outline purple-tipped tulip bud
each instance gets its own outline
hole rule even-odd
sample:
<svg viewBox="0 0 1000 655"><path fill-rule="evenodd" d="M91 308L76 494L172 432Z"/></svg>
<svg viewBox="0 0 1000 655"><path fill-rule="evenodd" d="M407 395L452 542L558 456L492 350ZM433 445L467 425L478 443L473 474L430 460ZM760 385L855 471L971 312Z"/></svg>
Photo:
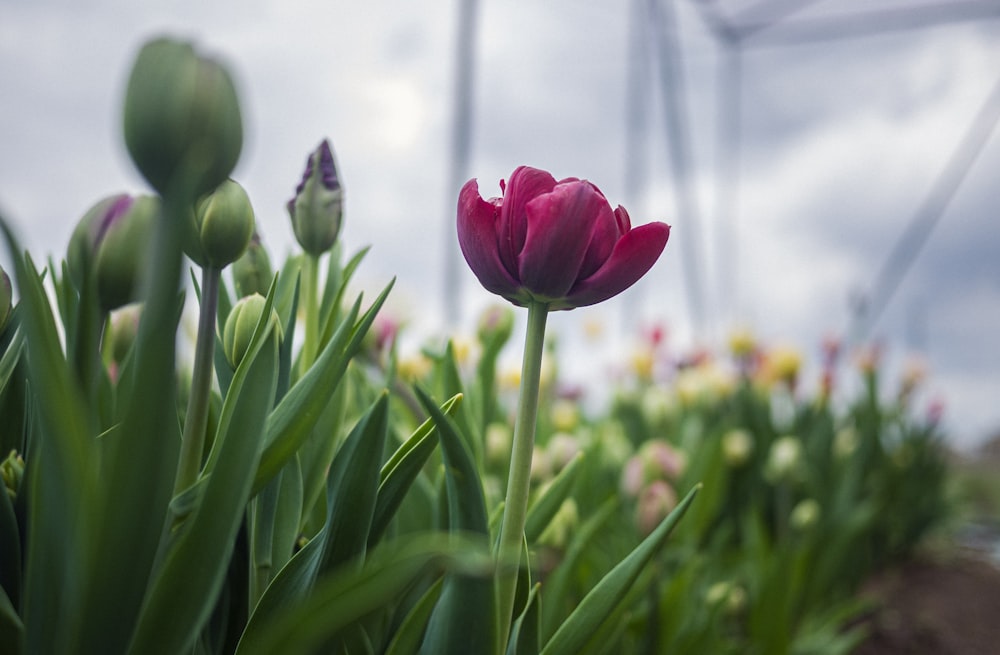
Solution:
<svg viewBox="0 0 1000 655"><path fill-rule="evenodd" d="M198 55L191 45L166 38L159 38L145 44L138 55L129 78L124 107L124 133L127 149L140 172L160 194L169 193L171 188L181 185L195 197L213 190L229 176L237 162L242 148L243 135L241 114L235 88L227 71L218 63Z"/></svg>
<svg viewBox="0 0 1000 655"><path fill-rule="evenodd" d="M0 332L5 328L12 310L12 287L10 279L6 272L0 266Z"/></svg>
<svg viewBox="0 0 1000 655"><path fill-rule="evenodd" d="M99 305L102 311L110 311L138 299L139 281L145 265L155 222L160 210L159 200L151 196L131 197L127 195L117 195L99 201L84 216L78 224L71 238L67 254L67 262L71 278L79 289L83 289L86 276L94 275Z"/></svg>
<svg viewBox="0 0 1000 655"><path fill-rule="evenodd" d="M331 249L337 239L341 228L343 212L343 190L339 180L333 155L328 141L324 140L316 150L309 156L303 177L296 189L295 197L288 202L287 206L296 238L303 249L308 253L318 256Z"/></svg>
<svg viewBox="0 0 1000 655"><path fill-rule="evenodd" d="M227 360L234 370L239 366L248 351L255 329L266 305L266 299L257 293L243 298L234 305L225 323L223 334L223 349ZM281 339L281 330L277 314L272 307L268 329L272 330L276 341Z"/></svg>
<svg viewBox="0 0 1000 655"><path fill-rule="evenodd" d="M620 293L640 279L658 259L669 237L670 227L664 223L654 222L632 229L628 214L622 206L613 210L601 191L590 182L573 178L558 181L548 172L523 166L514 171L506 184L501 181L502 197L482 200L475 178L464 185L459 195L457 227L459 243L469 266L486 289L521 307L535 301L547 303L550 310L562 310L599 303Z"/></svg>
<svg viewBox="0 0 1000 655"><path fill-rule="evenodd" d="M267 250L264 247L258 234L255 232L251 238L249 245L243 255L233 263L232 273L237 294L241 298L256 293L266 296L274 276Z"/></svg>
<svg viewBox="0 0 1000 655"><path fill-rule="evenodd" d="M254 212L245 190L238 183L227 179L211 193L201 198L197 203L184 232L184 252L195 262L201 266L222 269L235 261L244 253L253 235L255 224Z"/></svg>

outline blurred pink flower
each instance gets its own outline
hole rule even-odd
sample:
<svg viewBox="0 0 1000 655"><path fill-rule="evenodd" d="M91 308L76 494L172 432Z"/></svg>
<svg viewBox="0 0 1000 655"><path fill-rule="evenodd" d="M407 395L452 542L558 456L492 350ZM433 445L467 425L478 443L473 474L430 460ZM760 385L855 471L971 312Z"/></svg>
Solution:
<svg viewBox="0 0 1000 655"><path fill-rule="evenodd" d="M599 303L620 293L640 279L654 264L668 240L670 227L664 223L654 222L632 229L628 214L622 206L613 210L601 191L588 181L571 178L558 181L548 172L524 166L512 172L508 183L501 182L503 197L482 200L475 178L463 185L458 202L457 233L462 252L471 269L486 289L521 307L535 301L549 303L549 310L562 310Z"/></svg>

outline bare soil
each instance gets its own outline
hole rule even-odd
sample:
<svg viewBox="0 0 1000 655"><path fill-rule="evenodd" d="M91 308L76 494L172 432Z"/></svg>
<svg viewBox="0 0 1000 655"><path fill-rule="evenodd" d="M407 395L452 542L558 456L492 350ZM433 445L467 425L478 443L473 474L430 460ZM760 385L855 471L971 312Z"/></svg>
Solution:
<svg viewBox="0 0 1000 655"><path fill-rule="evenodd" d="M878 607L865 621L870 636L853 655L1000 655L1000 569L982 553L969 550L960 550L947 555L924 555L895 569L881 574L866 587L864 594L876 601Z"/></svg>

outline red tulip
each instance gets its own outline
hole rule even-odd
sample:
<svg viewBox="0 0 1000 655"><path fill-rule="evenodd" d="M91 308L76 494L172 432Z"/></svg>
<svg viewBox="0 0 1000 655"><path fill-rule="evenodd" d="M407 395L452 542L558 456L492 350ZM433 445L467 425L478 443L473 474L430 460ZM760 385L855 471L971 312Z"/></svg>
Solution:
<svg viewBox="0 0 1000 655"><path fill-rule="evenodd" d="M485 288L519 306L535 302L547 303L550 310L570 309L599 303L620 293L638 281L654 264L669 238L670 226L656 221L633 229L627 212L620 206L614 211L599 189L588 181L571 178L557 181L548 172L523 166L513 172L507 184L500 182L503 198L481 199L475 178L464 185L459 195L457 229L461 249L470 267Z"/></svg>

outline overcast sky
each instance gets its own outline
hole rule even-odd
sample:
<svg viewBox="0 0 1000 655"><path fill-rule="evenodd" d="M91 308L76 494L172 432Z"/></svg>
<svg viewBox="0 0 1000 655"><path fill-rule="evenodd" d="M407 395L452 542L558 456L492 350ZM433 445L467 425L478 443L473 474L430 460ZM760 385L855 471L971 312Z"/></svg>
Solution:
<svg viewBox="0 0 1000 655"><path fill-rule="evenodd" d="M677 0L692 181L697 191L689 217L678 215L658 68L646 59L641 149L631 152L644 170L638 192L626 183L626 81L631 54L648 34L629 35L628 3L620 0L505 0L480 2L470 177L477 177L484 196L499 194L498 181L522 163L589 180L630 211L634 224L663 219L675 228L661 261L637 288L599 307L560 314L552 326L572 347L584 321L604 321L613 335L635 336L637 325L665 321L679 349L698 342L716 344L734 320L748 324L770 342L791 342L814 354L823 336L846 332L850 294L869 290L894 243L913 218L995 84L1000 66L1000 17L818 41L812 36L833 34L823 21L878 8L917 8L934 2L807 0L781 24L758 32L743 42L739 94L719 93L723 47L689 0ZM187 37L229 62L243 100L247 134L244 154L234 174L253 200L264 239L278 259L294 248L284 206L301 174L306 156L325 136L331 138L346 189L345 239L350 249L373 244L360 277L372 289L399 275L392 308L428 331L441 330L443 258L453 253L454 195L447 187L456 2L249 0L241 2L86 0L0 0L0 203L34 253L60 255L81 213L106 194L146 189L125 154L119 127L125 75L143 40L164 33ZM948 427L959 444L971 444L1000 426L1000 137L993 132L873 330L897 363L910 351L922 350L931 372L928 392L945 396ZM696 335L685 287L685 255L703 272L706 324ZM717 138L721 107L737 97L740 156L722 155ZM793 1L703 1L733 20L765 20L754 6L791 7ZM492 300L462 265L463 325ZM719 178L737 171L737 192L720 193ZM909 21L900 13L887 22L900 28Z"/></svg>

